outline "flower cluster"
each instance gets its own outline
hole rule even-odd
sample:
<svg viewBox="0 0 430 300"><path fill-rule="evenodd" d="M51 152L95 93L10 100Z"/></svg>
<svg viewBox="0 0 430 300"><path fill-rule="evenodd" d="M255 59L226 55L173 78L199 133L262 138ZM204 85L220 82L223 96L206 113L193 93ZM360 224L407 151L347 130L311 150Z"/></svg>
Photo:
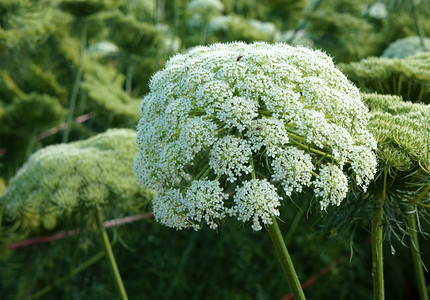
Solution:
<svg viewBox="0 0 430 300"><path fill-rule="evenodd" d="M128 212L153 196L144 186L139 185L132 170L133 161L136 155L135 142L136 134L134 130L124 129L113 129L89 139L66 144L53 145L42 149L33 154L28 161L11 180L5 193L0 196L0 207L4 209L4 217L8 221L24 224L39 219L43 221L45 217L61 219L68 214L78 214L91 208L99 207L110 213ZM26 228L31 230L37 228Z"/></svg>
<svg viewBox="0 0 430 300"><path fill-rule="evenodd" d="M400 97L392 95L362 94L363 102L369 105L372 109L369 122L369 129L378 141L378 157L382 164L398 171L404 171L408 174L419 169L423 170L413 176L407 175L415 180L420 176L427 176L424 182L429 181L428 175L430 174L430 149L429 145L430 137L430 106L422 104L405 101ZM415 190L417 183L411 185Z"/></svg>
<svg viewBox="0 0 430 300"><path fill-rule="evenodd" d="M302 47L293 47L286 44L246 43L234 43L195 47L184 55L179 54L171 58L163 69L152 77L149 87L150 91L142 101L137 129L138 154L135 161L135 171L140 182L159 192L153 202L155 218L163 224L177 228L200 228L200 223L204 221L212 228L216 228L227 215L244 222L251 222L254 230L262 229L262 224L271 225L271 217L278 216L282 198L311 188L320 200L322 210L331 204L339 205L353 185L365 190L376 169L376 141L367 129L368 109L361 101L359 92L334 65L330 57L321 52Z"/></svg>
<svg viewBox="0 0 430 300"><path fill-rule="evenodd" d="M352 62L348 64L340 64L339 66L346 75L363 91L381 94L388 94L401 96L405 101L422 102L426 104L430 104L430 85L427 83L430 82L430 51L424 52L402 58L372 57L365 58L358 62ZM405 43L409 45L413 43L409 40Z"/></svg>
<svg viewBox="0 0 430 300"><path fill-rule="evenodd" d="M233 199L234 201L234 205L230 210L230 215L237 216L237 219L244 222L252 219L253 223L252 228L257 231L262 229L260 222L260 218L264 224L272 224L271 216L279 216L279 212L276 208L280 206L280 200L282 199L278 194L275 187L265 179L252 179L245 182L242 186L237 189Z"/></svg>

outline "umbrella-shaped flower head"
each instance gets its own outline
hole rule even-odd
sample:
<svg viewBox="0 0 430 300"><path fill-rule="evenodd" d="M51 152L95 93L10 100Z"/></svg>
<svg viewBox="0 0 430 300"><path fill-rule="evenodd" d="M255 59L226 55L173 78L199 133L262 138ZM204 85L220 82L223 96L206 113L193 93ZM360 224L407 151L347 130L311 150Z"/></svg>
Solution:
<svg viewBox="0 0 430 300"><path fill-rule="evenodd" d="M133 161L136 154L135 141L136 134L134 130L126 129L113 129L89 139L66 144L53 145L42 149L34 153L9 183L6 191L0 198L0 208L4 208L4 218L7 222L21 224L21 230L25 231L38 229L39 222L33 222L40 218L44 226L44 220L61 219L67 214L77 216L83 212L98 208L103 209L106 214L130 213L137 205L151 197L151 193L143 186L139 185L133 173Z"/></svg>
<svg viewBox="0 0 430 300"><path fill-rule="evenodd" d="M262 229L261 223L271 224L271 217L279 215L279 207L286 196L308 189L313 190L323 209L332 204L339 205L352 187L366 188L375 173L376 159L372 150L377 146L372 135L367 131L368 109L361 101L359 92L334 65L330 57L319 51L282 44L271 45L264 43L248 44L237 42L228 44L215 44L208 47L196 47L184 55L179 54L170 59L164 68L153 76L149 84L150 91L142 101L137 134L138 155L135 161L135 168L139 181L158 191L157 197L153 200L154 214L157 220L166 225L180 229L189 227L198 229L202 220L215 229L225 217L232 216L243 222L251 222L254 230Z"/></svg>

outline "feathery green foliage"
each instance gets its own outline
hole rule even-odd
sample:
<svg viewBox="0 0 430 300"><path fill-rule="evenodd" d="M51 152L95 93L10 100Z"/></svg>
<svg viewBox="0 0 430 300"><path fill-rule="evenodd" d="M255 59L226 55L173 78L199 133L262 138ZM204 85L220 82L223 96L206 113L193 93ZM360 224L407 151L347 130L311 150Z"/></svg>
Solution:
<svg viewBox="0 0 430 300"><path fill-rule="evenodd" d="M5 104L4 111L0 116L0 148L5 149L6 153L1 159L4 161L9 171L16 169L23 163L26 158L36 147L36 135L41 132L53 126L57 126L64 119L65 111L59 103L58 99L45 94L39 94L35 92L27 95L25 94L20 97L15 97L11 103ZM12 174L6 174L9 176Z"/></svg>
<svg viewBox="0 0 430 300"><path fill-rule="evenodd" d="M132 11L127 17L117 9L124 9L125 2L108 0L92 1L69 0L56 2L48 1L24 1L12 0L0 3L0 64L2 68L0 75L0 103L5 111L2 118L0 132L0 149L6 154L0 157L0 175L8 181L15 173L33 150L60 141L60 134L41 141L36 141L35 136L52 127L60 126L65 119L64 111L69 110L71 139L87 137L112 127L134 127L138 117L136 101L131 96L140 97L145 90L150 76L164 61L169 53L164 51L157 51L162 45L167 30L161 30L151 24L136 21ZM18 117L15 112L12 116L4 116L14 110L15 102L34 94L50 96L52 108L45 118L32 119L24 114ZM88 30L87 38L84 42L92 45L107 39L116 43L121 47L121 53L103 59L104 67L100 66L99 57L82 54L82 64L80 64L81 32L85 23ZM74 123L73 118L90 112L97 120L90 120L83 124ZM41 101L31 104L27 110L19 109L23 113L37 114ZM81 67L83 82L72 80ZM69 108L69 102L73 89L75 105ZM53 121L52 113L61 111ZM135 72L128 72L128 66L132 66ZM129 80L125 83L123 78L126 73ZM125 93L126 86L131 93ZM135 70L146 70L139 73ZM15 104L22 106L22 102ZM133 77L129 75L135 73Z"/></svg>
<svg viewBox="0 0 430 300"><path fill-rule="evenodd" d="M0 120L0 126L2 129L0 135L4 134L10 136L22 137L31 132L47 129L51 126L58 124L64 116L64 110L59 103L57 99L45 94L32 93L30 94L15 98L13 102L5 107L5 111L3 116ZM2 146L7 146L1 143Z"/></svg>
<svg viewBox="0 0 430 300"><path fill-rule="evenodd" d="M114 7L123 3L123 1L107 0L94 0L90 1L82 0L63 0L59 3L59 7L65 11L69 12L77 17L86 17L101 11L105 9Z"/></svg>
<svg viewBox="0 0 430 300"><path fill-rule="evenodd" d="M430 52L425 52L420 54L400 59L394 58L372 57L364 59L359 62L355 62L340 65L341 70L355 83L365 92L376 92L380 94L389 94L402 96L404 100L419 102L430 103Z"/></svg>
<svg viewBox="0 0 430 300"><path fill-rule="evenodd" d="M421 232L425 232L421 226L420 217L428 218L428 211L430 199L430 148L428 142L430 138L430 106L408 102L403 102L401 98L394 96L384 96L372 94L363 97L370 107L374 108L369 126L379 142L379 151L380 170L371 193L374 202L372 226L372 242L374 291L375 299L380 299L384 298L383 257L382 245L384 238L383 232L385 229L385 237L390 241L393 234L401 243L405 235L409 235L411 255L417 283L422 300L428 299L428 293L424 276L417 229Z"/></svg>
<svg viewBox="0 0 430 300"><path fill-rule="evenodd" d="M376 194L381 193L385 181L385 198L382 208L384 212L384 238L390 241L393 236L401 243L407 234L408 226L406 220L408 208L411 205L417 209L416 215L428 220L428 207L430 203L430 199L428 191L430 183L430 148L428 142L430 138L430 106L421 104L402 101L400 97L392 95L362 94L363 100L369 107L371 114L369 125L369 129L376 138L378 145L378 172L375 180L366 193L351 195L349 203L339 207L337 217L332 219L338 229L349 227L363 220L369 220L372 200Z"/></svg>
<svg viewBox="0 0 430 300"><path fill-rule="evenodd" d="M430 24L426 21L430 16L430 6L427 0L423 1L409 0L405 1L399 0L382 0L386 5L388 12L387 25L384 29L385 36L388 41L392 41L396 40L400 37L417 36L417 35L423 38L426 36L430 36Z"/></svg>
<svg viewBox="0 0 430 300"><path fill-rule="evenodd" d="M0 74L0 88L1 102L4 103L10 103L13 99L17 97L21 97L25 95L23 91L19 88L11 77L8 71L1 71Z"/></svg>
<svg viewBox="0 0 430 300"><path fill-rule="evenodd" d="M221 0L225 11L209 16L207 26L190 26L193 14L187 12L188 0L94 0L0 0L0 195L31 152L61 141L61 128L72 92L73 80L79 65L82 28L87 28L82 70L82 78L72 119L86 113L93 117L83 123L71 122L70 140L83 140L112 127L134 127L137 119L137 99L148 91L147 84L151 75L163 66L168 56L199 44L204 32L208 42L225 42L234 40L302 42L324 50L338 62L347 62L379 54L391 43L399 38L430 34L430 7L428 0L413 1L418 16L411 13L410 1L388 0L377 1L371 0ZM149 221L114 229L113 241L118 234L135 252L119 247L115 248L130 298L168 298L174 294L176 298L265 299L284 296L289 291L282 284L282 273L271 276L278 263L268 257L267 238L245 229L238 234L234 224L227 224L215 233L204 227L202 236L170 231ZM388 169L388 196L384 206L385 238L395 235L401 240L409 229L406 220L413 209L423 221L427 216L428 192L424 193L429 168L425 148L427 119L419 119L428 112L424 105L401 104L396 97L371 95L364 97L372 112L371 127L380 142L378 153L380 164L378 179L366 194L352 194L334 217L343 222L343 228L352 227L354 231L345 231L336 236L336 241L343 242L353 236L355 241L366 240L374 193L380 187L384 176L383 169ZM0 263L0 299L24 299L62 277L97 251L93 245L92 232L60 241L14 251ZM360 74L348 74L364 91L374 91L402 96L406 100L429 103L429 63L423 63L424 55L400 63L400 71L376 58L363 66ZM296 198L282 212L285 217L284 231L291 227L290 220L299 220L294 240L287 245L292 250L300 278L306 278L317 273L349 251L349 244L339 245L316 230L322 224L315 215L305 214L310 220L296 218L297 206L306 211L302 198ZM371 294L369 246L363 242L356 244L358 252L350 264L339 265L305 291L310 299L332 299L334 295L342 299L369 299ZM28 205L13 218L6 212L0 232L2 242L35 229L37 234L54 229L87 226L92 229L90 209L74 207L71 214L64 213L50 200L53 195L48 194L44 211ZM107 264L99 263L53 289L46 297L74 299L110 299L116 296L107 286ZM385 255L386 298L398 300L412 274L411 264L403 251L397 251L395 257ZM108 217L136 212L133 207L122 210L109 198L102 207ZM118 51L102 57L88 51L104 40L117 47ZM212 30L211 26L219 20L230 20L227 26ZM422 243L423 261L428 260L429 241ZM56 133L41 140L35 137L46 130ZM377 15L371 12L375 5L386 11ZM428 225L422 221L417 229L427 233ZM267 32L252 25L270 25L271 31ZM399 249L400 242L395 238L391 240L393 248ZM204 25L204 20L195 17L196 24ZM320 257L309 263L308 257ZM417 20L421 25L421 33L417 28ZM422 67L409 67L413 63ZM337 235L334 229L329 236Z"/></svg>
<svg viewBox="0 0 430 300"><path fill-rule="evenodd" d="M148 50L148 46L159 47L161 42L160 31L154 26L150 24L136 20L136 18L132 15L126 15L118 11L113 11L110 15L105 17L105 24L110 27L110 36L113 42L125 52L129 54L141 55L146 54L144 50Z"/></svg>
<svg viewBox="0 0 430 300"><path fill-rule="evenodd" d="M235 15L231 15L227 16L223 16L215 17L208 25L209 42L213 42L217 41L219 42L242 41L249 43L256 40L269 42L273 41L277 32L274 24L267 22L264 23L257 20L251 20Z"/></svg>
<svg viewBox="0 0 430 300"><path fill-rule="evenodd" d="M369 107L370 112L369 130L376 138L378 145L377 153L379 166L375 179L366 193L351 194L347 205L342 204L337 210L336 216L331 219L331 224L336 224L336 230L354 227L358 224L371 219L372 261L372 272L374 292L374 299L384 299L385 287L384 289L383 241L388 240L391 246L392 255L395 253L395 242L403 244L405 236L409 236L414 268L419 286L419 290L423 296L426 292L426 288L422 269L417 232L417 223L420 232L425 232L418 218L428 219L430 179L430 148L428 144L430 137L430 106L426 105L402 101L401 97L391 95L363 94L363 100Z"/></svg>
<svg viewBox="0 0 430 300"><path fill-rule="evenodd" d="M307 13L308 24L305 28L317 47L331 54L337 62L345 62L358 60L370 55L375 55L379 53L380 49L381 36L377 32L376 27L371 21L362 17L362 12L371 1L351 1L338 0L334 1L321 1L321 5L316 11Z"/></svg>
<svg viewBox="0 0 430 300"><path fill-rule="evenodd" d="M121 85L123 81L121 77L117 78L116 82L109 82L105 76L97 78L89 74L85 78L82 84L82 88L87 94L90 101L90 107L94 109L97 121L107 127L135 127L137 124L139 116L137 111L141 100L130 97L123 89Z"/></svg>

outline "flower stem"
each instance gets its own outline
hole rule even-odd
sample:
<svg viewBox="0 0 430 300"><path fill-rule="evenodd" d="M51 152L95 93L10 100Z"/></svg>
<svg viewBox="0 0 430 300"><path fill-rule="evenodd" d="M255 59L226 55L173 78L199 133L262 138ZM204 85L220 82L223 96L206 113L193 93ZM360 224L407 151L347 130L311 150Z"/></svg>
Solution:
<svg viewBox="0 0 430 300"><path fill-rule="evenodd" d="M383 211L382 207L385 199L386 193L387 174L387 170L384 171L383 188L381 195L378 191L375 195L373 213L371 234L372 260L373 291L374 300L384 300L384 285L383 262Z"/></svg>
<svg viewBox="0 0 430 300"><path fill-rule="evenodd" d="M72 123L73 116L75 108L81 80L83 68L84 58L87 40L87 24L84 20L84 26L81 33L81 38L80 43L81 43L79 60L71 94L69 102L69 106L66 118L66 127L63 133L62 139L62 143L67 143L68 141Z"/></svg>
<svg viewBox="0 0 430 300"><path fill-rule="evenodd" d="M268 225L268 230L274 246L276 252L280 261L290 287L294 296L295 300L304 300L305 298L304 294L297 275L294 268L293 264L287 249L278 225L275 217L272 217L272 225Z"/></svg>
<svg viewBox="0 0 430 300"><path fill-rule="evenodd" d="M59 285L63 283L69 279L87 268L99 260L105 255L104 251L102 251L90 258L80 265L74 269L68 274L55 280L53 283L40 290L36 293L30 296L30 299L36 299L41 297L45 295L53 289L54 287Z"/></svg>
<svg viewBox="0 0 430 300"><path fill-rule="evenodd" d="M132 85L133 69L133 65L130 61L127 66L126 74L125 89L126 93L129 95L131 95L132 91Z"/></svg>
<svg viewBox="0 0 430 300"><path fill-rule="evenodd" d="M122 300L128 300L128 299L119 270L117 266L113 252L111 246L106 230L103 225L103 219L100 210L97 210L95 216L96 214L96 218L97 226L99 231L102 244L113 276L115 282Z"/></svg>
<svg viewBox="0 0 430 300"><path fill-rule="evenodd" d="M288 231L285 237L285 241L286 245L288 245L296 230L298 226L300 221L308 206L308 201L304 201L298 211L290 226Z"/></svg>
<svg viewBox="0 0 430 300"><path fill-rule="evenodd" d="M410 205L407 207L406 218L408 224L408 228L410 236L410 249L413 262L414 270L418 288L421 300L428 300L429 298L427 287L424 275L422 262L420 253L420 249L418 237L417 230L416 209L414 205Z"/></svg>
<svg viewBox="0 0 430 300"><path fill-rule="evenodd" d="M373 284L374 300L384 300L384 289L383 266L383 254L382 235L383 229L382 225L383 213L380 204L375 203L375 206L373 210L372 229L372 268Z"/></svg>
<svg viewBox="0 0 430 300"><path fill-rule="evenodd" d="M290 139L291 142L297 145L303 149L306 150L308 150L315 153L326 157L330 159L334 158L329 154L314 148L311 148L311 147L301 143L293 139ZM289 135L290 137L290 134Z"/></svg>

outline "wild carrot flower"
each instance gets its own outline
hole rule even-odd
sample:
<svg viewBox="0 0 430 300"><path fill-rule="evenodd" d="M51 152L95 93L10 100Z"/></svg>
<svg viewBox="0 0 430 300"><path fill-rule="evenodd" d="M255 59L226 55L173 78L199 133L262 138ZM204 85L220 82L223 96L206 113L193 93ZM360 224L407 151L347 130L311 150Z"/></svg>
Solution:
<svg viewBox="0 0 430 300"><path fill-rule="evenodd" d="M25 231L37 230L40 224L49 229L44 220L50 220L50 224L55 225L57 219L63 219L64 215L77 215L83 212L98 208L104 208L105 212L128 213L138 204L148 200L152 195L144 186L138 185L132 170L133 160L136 154L135 145L135 131L127 129L113 129L88 139L67 144L53 145L42 149L33 154L10 182L5 193L0 196L0 208L4 208L4 218L7 222L21 224L21 229Z"/></svg>
<svg viewBox="0 0 430 300"><path fill-rule="evenodd" d="M243 222L251 221L253 230L260 230L262 226L272 224L271 217L279 215L279 207L286 196L308 189L313 190L323 209L330 205L339 205L352 187L366 189L376 170L376 159L372 150L376 149L375 138L367 131L368 109L361 101L359 91L334 65L330 57L321 52L302 47L293 47L286 44L246 43L234 43L195 47L185 55L179 54L171 58L163 69L153 76L149 85L150 92L142 100L137 135L138 155L135 161L135 171L140 182L159 193L153 201L155 219L169 227L198 229L203 221L215 230L225 217L232 216Z"/></svg>

